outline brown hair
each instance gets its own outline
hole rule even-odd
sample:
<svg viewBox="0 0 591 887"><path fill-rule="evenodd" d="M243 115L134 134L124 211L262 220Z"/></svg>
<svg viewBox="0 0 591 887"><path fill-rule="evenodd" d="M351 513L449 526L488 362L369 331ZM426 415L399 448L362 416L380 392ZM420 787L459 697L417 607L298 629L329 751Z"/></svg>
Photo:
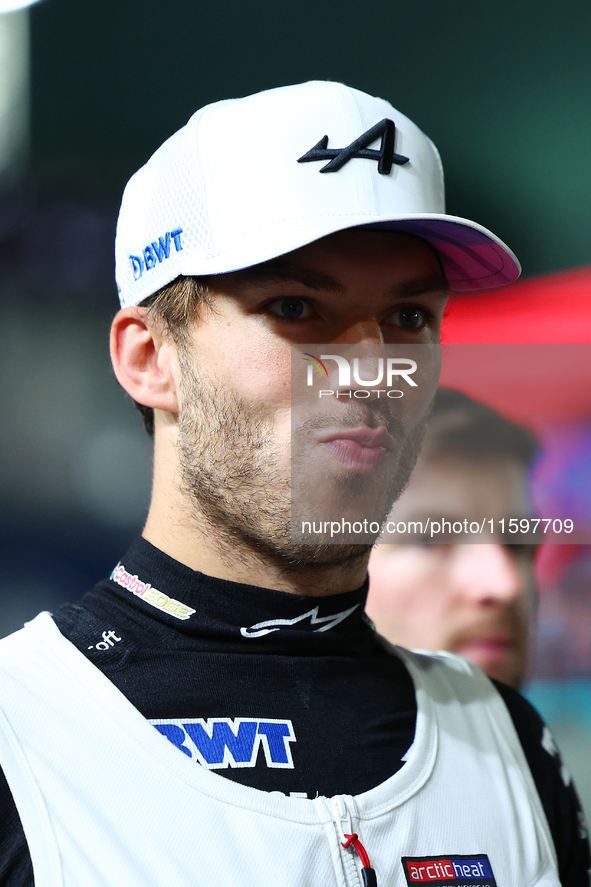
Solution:
<svg viewBox="0 0 591 887"><path fill-rule="evenodd" d="M210 302L210 295L207 286L206 278L178 276L175 280L142 301L139 306L147 308L149 315L157 319L165 333L171 336L174 342L179 346L185 342L189 324L196 319L200 306ZM150 436L154 435L154 413L152 408L134 401L135 406L141 414L144 426Z"/></svg>
<svg viewBox="0 0 591 887"><path fill-rule="evenodd" d="M519 461L527 468L536 454L539 447L537 439L531 431L507 419L491 408L456 390L440 387L435 397L421 454L426 459L445 457L462 457L477 461L488 461L496 459L510 458Z"/></svg>

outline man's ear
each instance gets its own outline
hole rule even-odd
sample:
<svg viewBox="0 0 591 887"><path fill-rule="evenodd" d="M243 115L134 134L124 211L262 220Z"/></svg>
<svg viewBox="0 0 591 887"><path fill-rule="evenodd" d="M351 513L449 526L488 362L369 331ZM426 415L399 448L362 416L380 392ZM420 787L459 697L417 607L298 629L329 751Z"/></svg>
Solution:
<svg viewBox="0 0 591 887"><path fill-rule="evenodd" d="M137 307L128 307L120 310L114 318L111 329L110 346L112 363L116 377L121 385L134 400L143 405L176 414L178 410L178 402L177 393L179 373L176 349L170 337L164 336L158 325L145 308Z"/></svg>

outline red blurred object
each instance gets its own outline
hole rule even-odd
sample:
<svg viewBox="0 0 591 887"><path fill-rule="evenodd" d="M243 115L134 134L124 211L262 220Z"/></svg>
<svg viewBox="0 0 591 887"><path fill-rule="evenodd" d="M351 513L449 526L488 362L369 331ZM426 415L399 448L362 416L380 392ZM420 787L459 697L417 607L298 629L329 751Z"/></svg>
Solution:
<svg viewBox="0 0 591 887"><path fill-rule="evenodd" d="M476 296L456 295L451 297L444 322L444 341L451 343L486 343L591 344L591 266L529 279Z"/></svg>
<svg viewBox="0 0 591 887"><path fill-rule="evenodd" d="M545 426L565 423L591 415L591 267L526 280L479 296L452 296L444 319L443 341L451 347L444 348L441 384L456 388L477 399L484 401L507 417L541 432Z"/></svg>
<svg viewBox="0 0 591 887"><path fill-rule="evenodd" d="M477 399L481 400L516 422L530 426L544 439L552 436L551 429L591 417L591 266L530 279L477 296L451 296L444 320L442 340L450 346L444 347L441 384L456 388ZM554 584L583 549L581 545L543 545L537 559L537 572L542 586Z"/></svg>
<svg viewBox="0 0 591 887"><path fill-rule="evenodd" d="M539 548L535 561L535 568L538 581L545 587L558 583L561 576L570 565L589 548L584 545L575 545L563 544L561 545L544 545Z"/></svg>

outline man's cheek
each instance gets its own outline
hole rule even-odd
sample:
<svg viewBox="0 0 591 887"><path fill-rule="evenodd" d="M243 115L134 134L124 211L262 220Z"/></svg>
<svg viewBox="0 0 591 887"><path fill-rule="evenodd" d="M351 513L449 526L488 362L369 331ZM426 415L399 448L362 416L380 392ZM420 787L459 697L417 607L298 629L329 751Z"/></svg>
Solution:
<svg viewBox="0 0 591 887"><path fill-rule="evenodd" d="M263 406L277 408L289 403L291 398L291 364L274 360L257 357L256 359L232 363L231 358L227 358L231 369L232 385L241 392L242 397L247 398L254 403L259 403Z"/></svg>
<svg viewBox="0 0 591 887"><path fill-rule="evenodd" d="M418 373L417 384L421 393L420 414L422 417L429 409L438 387L441 370L441 348L437 345L430 345L421 347L418 362Z"/></svg>
<svg viewBox="0 0 591 887"><path fill-rule="evenodd" d="M397 385L403 396L396 400L390 400L392 414L398 413L406 428L415 428L423 422L428 414L438 386L441 369L441 348L437 345L418 345L407 348L401 353L405 358L411 359L417 364L417 369L412 375L413 385L404 384L404 379Z"/></svg>
<svg viewBox="0 0 591 887"><path fill-rule="evenodd" d="M292 443L291 410L277 410L274 415L274 419L275 433L278 451L287 454L290 458Z"/></svg>

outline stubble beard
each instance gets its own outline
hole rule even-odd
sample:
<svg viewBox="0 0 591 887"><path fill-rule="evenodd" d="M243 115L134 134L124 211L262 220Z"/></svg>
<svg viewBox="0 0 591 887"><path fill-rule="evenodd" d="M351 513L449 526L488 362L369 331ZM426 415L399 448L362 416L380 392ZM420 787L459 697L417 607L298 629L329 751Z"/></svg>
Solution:
<svg viewBox="0 0 591 887"><path fill-rule="evenodd" d="M178 423L178 453L182 494L188 507L189 517L201 531L212 534L212 544L227 563L257 561L271 562L281 571L288 574L351 566L368 557L373 544L327 543L304 543L292 540L291 472L281 465L276 449L276 431L273 421L274 411L262 412L260 406L248 402L226 387L219 387L204 375L197 376L193 360L184 347L179 352L181 374L181 404ZM392 480L381 520L385 519L391 505L406 486L419 452L424 430L424 421L403 442L396 474Z"/></svg>

